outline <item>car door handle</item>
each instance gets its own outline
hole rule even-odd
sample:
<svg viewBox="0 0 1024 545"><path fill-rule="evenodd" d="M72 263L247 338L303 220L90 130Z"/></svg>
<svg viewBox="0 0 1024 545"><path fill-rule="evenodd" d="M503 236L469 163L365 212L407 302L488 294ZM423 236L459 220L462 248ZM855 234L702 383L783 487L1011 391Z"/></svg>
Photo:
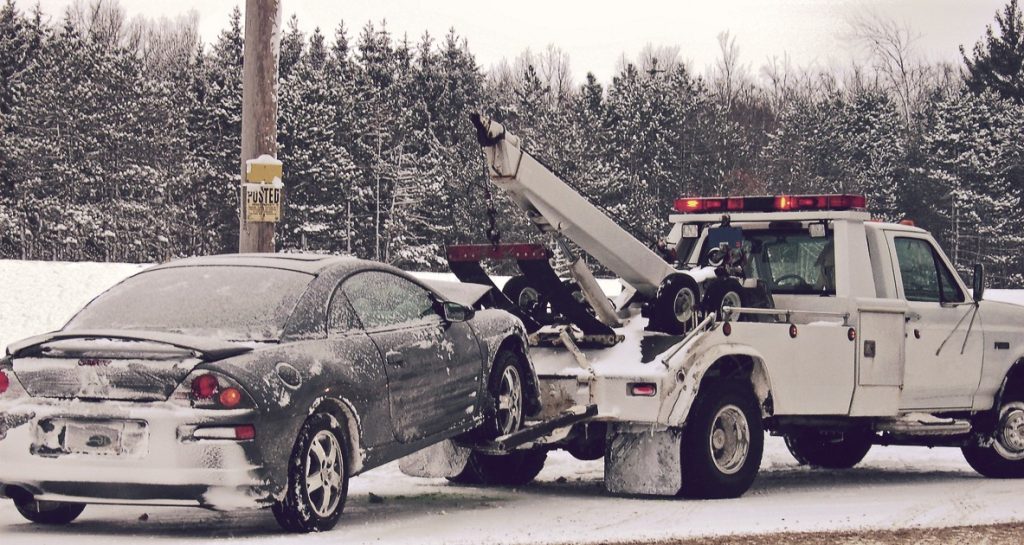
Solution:
<svg viewBox="0 0 1024 545"><path fill-rule="evenodd" d="M393 353L386 356L386 360L389 365L398 366L403 366L405 362L404 358L402 354Z"/></svg>
<svg viewBox="0 0 1024 545"><path fill-rule="evenodd" d="M921 314L916 312L910 312L906 313L905 318L906 322L917 321L921 320Z"/></svg>

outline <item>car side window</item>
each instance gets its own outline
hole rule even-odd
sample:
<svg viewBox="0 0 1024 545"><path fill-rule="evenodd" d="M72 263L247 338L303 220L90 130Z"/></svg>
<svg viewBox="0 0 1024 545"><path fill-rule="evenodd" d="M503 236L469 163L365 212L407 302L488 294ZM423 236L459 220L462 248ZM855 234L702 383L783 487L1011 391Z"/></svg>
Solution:
<svg viewBox="0 0 1024 545"><path fill-rule="evenodd" d="M436 317L433 299L428 291L412 282L391 273L380 271L368 271L353 275L343 283L342 288L357 316L365 328L370 329L409 323Z"/></svg>
<svg viewBox="0 0 1024 545"><path fill-rule="evenodd" d="M360 324L341 287L338 287L333 293L328 311L328 332L333 334L342 333L359 328Z"/></svg>
<svg viewBox="0 0 1024 545"><path fill-rule="evenodd" d="M904 296L908 301L927 302L964 302L964 295L955 281L952 273L939 257L929 241L917 238L897 237L894 242L903 288Z"/></svg>

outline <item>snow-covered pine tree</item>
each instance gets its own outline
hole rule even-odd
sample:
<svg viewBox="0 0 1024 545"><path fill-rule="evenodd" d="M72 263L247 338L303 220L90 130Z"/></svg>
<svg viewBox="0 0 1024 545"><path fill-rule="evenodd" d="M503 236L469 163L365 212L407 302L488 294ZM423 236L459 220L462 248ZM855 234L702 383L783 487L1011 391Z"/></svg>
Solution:
<svg viewBox="0 0 1024 545"><path fill-rule="evenodd" d="M996 15L997 34L991 25L987 26L985 38L975 44L970 56L962 45L960 51L967 69L966 80L968 86L975 94L988 90L1024 105L1024 18L1018 0L1009 0L1008 4Z"/></svg>

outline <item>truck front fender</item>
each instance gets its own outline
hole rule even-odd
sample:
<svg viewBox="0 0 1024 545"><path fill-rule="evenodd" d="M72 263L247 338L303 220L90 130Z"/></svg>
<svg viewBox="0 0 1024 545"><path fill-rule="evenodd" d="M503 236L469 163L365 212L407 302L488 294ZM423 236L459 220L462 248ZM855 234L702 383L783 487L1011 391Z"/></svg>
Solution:
<svg viewBox="0 0 1024 545"><path fill-rule="evenodd" d="M661 420L666 422L671 426L683 426L703 384L710 380L725 379L733 379L749 381L762 409L763 416L769 416L771 412L771 381L763 355L751 346L742 344L718 344L705 349L699 346L694 346L694 350L684 357L677 374L680 380L675 401L668 406L668 412Z"/></svg>

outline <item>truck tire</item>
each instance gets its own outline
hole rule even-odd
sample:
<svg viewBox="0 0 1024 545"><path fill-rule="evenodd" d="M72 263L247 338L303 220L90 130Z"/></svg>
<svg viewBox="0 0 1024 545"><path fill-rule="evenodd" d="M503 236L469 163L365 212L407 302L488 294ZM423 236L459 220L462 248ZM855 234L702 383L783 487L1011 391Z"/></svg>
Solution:
<svg viewBox="0 0 1024 545"><path fill-rule="evenodd" d="M349 477L346 465L346 434L336 419L326 413L318 413L309 417L302 426L290 456L288 474L288 484L284 498L273 504L272 511L279 525L288 532L299 533L321 532L330 530L336 525L344 509L347 497Z"/></svg>
<svg viewBox="0 0 1024 545"><path fill-rule="evenodd" d="M495 402L496 410L474 434L474 439L489 440L520 430L525 418L524 406L525 392L522 372L517 355L510 351L502 351L496 356L488 389ZM465 468L458 474L447 479L454 483L505 486L520 486L531 482L543 468L547 454L544 450L511 451L506 454L488 454L473 450Z"/></svg>
<svg viewBox="0 0 1024 545"><path fill-rule="evenodd" d="M685 424L681 444L681 467L682 483L680 495L689 498L714 499L739 497L750 488L759 470L764 446L764 433L761 413L758 401L750 385L742 381L724 380L703 385Z"/></svg>
<svg viewBox="0 0 1024 545"><path fill-rule="evenodd" d="M542 470L546 460L547 452L543 450L523 450L498 455L486 454L478 452L473 452L466 467L460 474L449 478L451 482L462 484L515 487L530 483Z"/></svg>
<svg viewBox="0 0 1024 545"><path fill-rule="evenodd" d="M699 311L701 294L699 285L690 275L682 273L675 273L664 279L658 290L653 306L653 314L651 315L648 329L674 335L680 335L686 333L693 323Z"/></svg>
<svg viewBox="0 0 1024 545"><path fill-rule="evenodd" d="M989 447L971 444L961 448L967 463L980 474L990 478L1024 478L1024 401L1010 401L1001 407L992 443Z"/></svg>
<svg viewBox="0 0 1024 545"><path fill-rule="evenodd" d="M846 432L840 438L830 437L814 431L800 431L785 435L785 442L790 452L800 464L829 469L849 469L861 462L872 446L872 436L866 432Z"/></svg>
<svg viewBox="0 0 1024 545"><path fill-rule="evenodd" d="M545 322L548 314L548 301L541 291L532 285L525 276L519 275L509 279L502 289L502 293L519 309L526 315L539 321Z"/></svg>
<svg viewBox="0 0 1024 545"><path fill-rule="evenodd" d="M47 501L38 501L30 496L19 495L13 499L17 510L25 519L37 524L58 526L69 524L79 517L87 505L82 504Z"/></svg>
<svg viewBox="0 0 1024 545"><path fill-rule="evenodd" d="M734 278L725 278L723 279L713 280L707 288L701 306L704 312L710 314L715 313L718 319L723 319L723 314L721 310L723 306L738 307L747 306L748 304L746 293L739 281Z"/></svg>

